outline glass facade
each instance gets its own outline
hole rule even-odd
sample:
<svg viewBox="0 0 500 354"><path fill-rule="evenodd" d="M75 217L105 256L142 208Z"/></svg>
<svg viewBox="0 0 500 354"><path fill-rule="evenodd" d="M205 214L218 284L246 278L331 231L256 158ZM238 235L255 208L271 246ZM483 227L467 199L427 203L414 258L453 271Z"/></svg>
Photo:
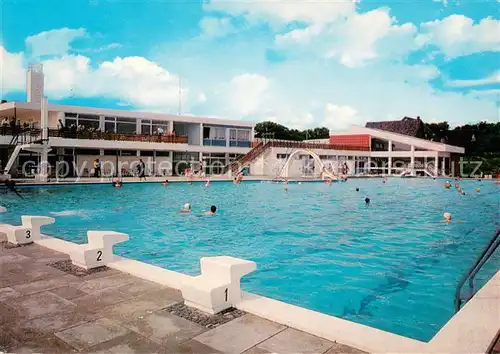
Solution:
<svg viewBox="0 0 500 354"><path fill-rule="evenodd" d="M99 115L82 114L70 113L65 113L65 126L68 128L75 126L75 127L82 126L88 129L92 128L98 130L100 125L99 122Z"/></svg>
<svg viewBox="0 0 500 354"><path fill-rule="evenodd" d="M203 127L203 145L214 146L246 147L251 147L251 129L246 128L238 128L219 126L209 126L207 125ZM226 132L229 130L229 133Z"/></svg>

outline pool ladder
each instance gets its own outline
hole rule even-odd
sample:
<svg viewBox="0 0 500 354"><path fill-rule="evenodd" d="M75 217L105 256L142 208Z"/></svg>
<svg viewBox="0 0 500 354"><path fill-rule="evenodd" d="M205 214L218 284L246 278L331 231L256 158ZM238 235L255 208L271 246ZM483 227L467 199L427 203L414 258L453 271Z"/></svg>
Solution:
<svg viewBox="0 0 500 354"><path fill-rule="evenodd" d="M474 279L477 274L493 254L500 245L500 227L495 233L474 264L464 276L463 276L458 285L455 294L455 311L458 312L463 304L465 304L474 294ZM469 286L468 292L462 297L462 288L467 281Z"/></svg>

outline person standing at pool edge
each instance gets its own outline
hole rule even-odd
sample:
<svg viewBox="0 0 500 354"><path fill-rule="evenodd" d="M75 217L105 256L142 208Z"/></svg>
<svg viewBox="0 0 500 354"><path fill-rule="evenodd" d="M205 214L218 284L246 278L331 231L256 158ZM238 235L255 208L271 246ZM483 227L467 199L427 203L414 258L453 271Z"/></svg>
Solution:
<svg viewBox="0 0 500 354"><path fill-rule="evenodd" d="M101 164L99 160L100 159L95 159L93 164L94 170L94 177L97 178L101 176Z"/></svg>
<svg viewBox="0 0 500 354"><path fill-rule="evenodd" d="M138 169L138 173L139 179L140 181L143 177L146 182L146 168L145 164L141 158L139 161Z"/></svg>

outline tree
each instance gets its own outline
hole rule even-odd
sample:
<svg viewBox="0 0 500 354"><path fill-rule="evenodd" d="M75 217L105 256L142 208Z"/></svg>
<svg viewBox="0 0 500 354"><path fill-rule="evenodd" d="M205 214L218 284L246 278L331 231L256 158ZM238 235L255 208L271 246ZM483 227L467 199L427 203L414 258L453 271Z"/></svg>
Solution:
<svg viewBox="0 0 500 354"><path fill-rule="evenodd" d="M284 126L274 122L267 121L256 124L255 129L256 134L254 135L258 138L262 138L279 139L285 140L300 141L308 139L320 139L329 138L329 129L325 127L319 127L302 131L295 129L290 129Z"/></svg>

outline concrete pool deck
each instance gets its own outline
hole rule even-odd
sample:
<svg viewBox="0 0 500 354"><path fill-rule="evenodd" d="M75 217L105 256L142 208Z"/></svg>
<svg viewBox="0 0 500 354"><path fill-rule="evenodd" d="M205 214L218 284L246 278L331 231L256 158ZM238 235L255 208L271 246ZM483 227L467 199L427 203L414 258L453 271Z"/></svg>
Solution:
<svg viewBox="0 0 500 354"><path fill-rule="evenodd" d="M13 178L19 187L27 186L69 185L88 184L109 184L116 178L108 177L99 178L89 177L83 177L79 178L66 178L57 180L53 178L46 182L37 182L33 179ZM169 183L186 182L190 180L184 176L166 176L164 177L148 177L145 181L135 177L125 177L121 178L123 183L162 183L167 179ZM397 176L371 175L361 175L359 176L349 176L348 179L380 179L387 177L400 179L401 177ZM324 182L324 180L318 178L294 177L287 178L291 183L296 182ZM276 178L268 176L245 176L243 182L248 181L272 181ZM234 179L226 175L215 175L209 177L211 182L226 182L231 181ZM197 177L192 179L192 182L199 183L205 183L207 178L199 178ZM446 177L440 176L435 179L444 180L452 180L454 177ZM497 179L480 179L482 181L495 183ZM432 180L434 178L428 177L415 177L415 178ZM461 180L477 180L477 178L461 178Z"/></svg>
<svg viewBox="0 0 500 354"><path fill-rule="evenodd" d="M246 313L218 326L211 324L207 327L175 315L167 309L183 301L179 291L109 268L102 272L74 275L49 265L69 259L68 255L34 244L12 248L6 242L4 236L0 233L0 351L19 353L61 353L84 352L113 353L242 353L249 354L272 353L349 353L358 354L364 352Z"/></svg>

